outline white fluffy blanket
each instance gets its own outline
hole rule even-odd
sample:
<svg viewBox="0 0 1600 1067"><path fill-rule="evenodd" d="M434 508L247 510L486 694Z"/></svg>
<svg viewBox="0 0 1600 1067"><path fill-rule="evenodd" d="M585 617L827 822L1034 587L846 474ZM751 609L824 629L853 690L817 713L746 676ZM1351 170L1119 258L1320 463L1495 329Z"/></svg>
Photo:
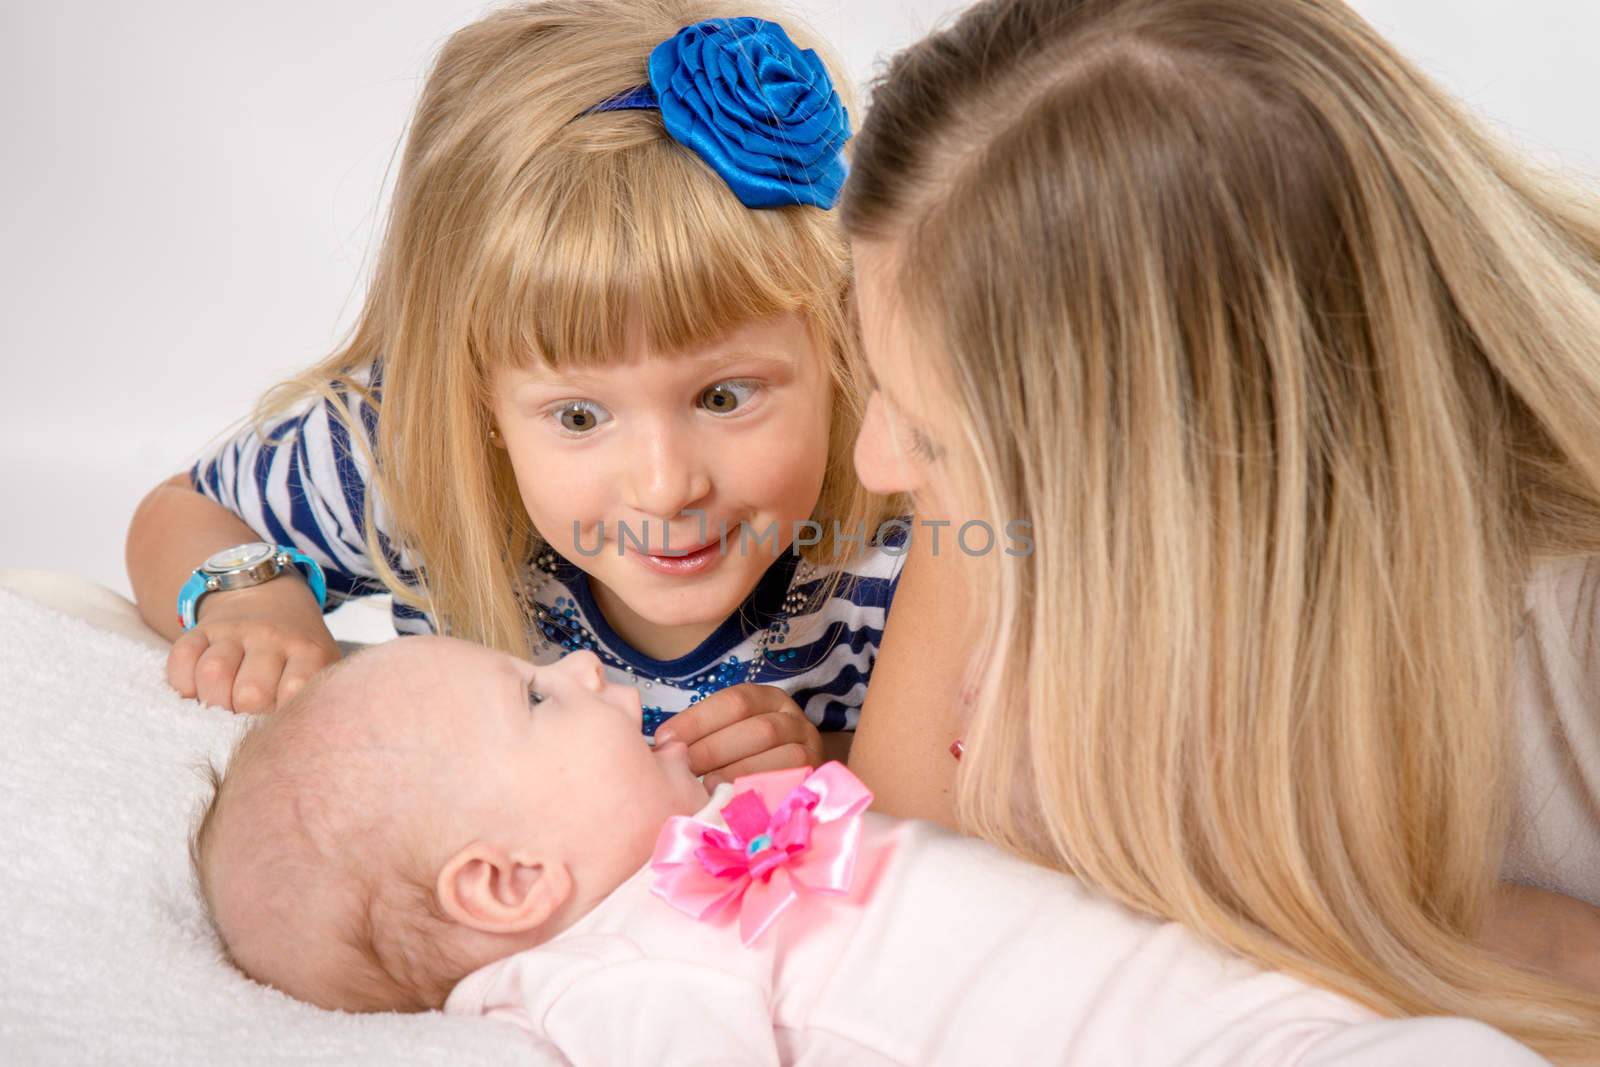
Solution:
<svg viewBox="0 0 1600 1067"><path fill-rule="evenodd" d="M181 699L165 685L162 653L0 590L0 821L4 871L0 876L0 1060L12 1064L528 1064L534 1055L518 1031L503 1023L430 1015L357 1016L325 1012L253 983L225 963L200 909L188 868L187 839L205 787L196 769L209 756L221 764L243 723L229 713Z"/></svg>

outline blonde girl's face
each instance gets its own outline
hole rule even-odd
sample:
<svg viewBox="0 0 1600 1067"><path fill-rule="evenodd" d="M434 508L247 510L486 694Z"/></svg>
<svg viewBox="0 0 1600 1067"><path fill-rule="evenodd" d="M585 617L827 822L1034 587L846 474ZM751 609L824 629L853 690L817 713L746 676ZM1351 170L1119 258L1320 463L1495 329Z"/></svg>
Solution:
<svg viewBox="0 0 1600 1067"><path fill-rule="evenodd" d="M894 250L886 244L858 240L852 245L856 271L856 295L864 358L869 372L869 396L861 430L855 446L854 460L859 480L870 492L913 494L920 514L947 515L946 496L938 481L943 450L933 409L939 406L931 395L929 377L918 365L930 353L920 352L894 288Z"/></svg>
<svg viewBox="0 0 1600 1067"><path fill-rule="evenodd" d="M635 329L626 350L610 366L554 371L538 365L501 369L492 380L493 416L529 516L541 536L561 555L588 573L606 621L637 650L662 660L686 654L738 609L776 558L794 542L796 525L810 518L820 495L827 463L833 391L828 366L800 313L745 323L707 344L682 352L654 352Z"/></svg>

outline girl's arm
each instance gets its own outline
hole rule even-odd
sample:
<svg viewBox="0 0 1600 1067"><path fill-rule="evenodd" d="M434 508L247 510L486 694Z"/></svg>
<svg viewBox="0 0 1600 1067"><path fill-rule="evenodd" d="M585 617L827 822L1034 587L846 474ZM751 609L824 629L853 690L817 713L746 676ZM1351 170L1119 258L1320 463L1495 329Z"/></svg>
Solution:
<svg viewBox="0 0 1600 1067"><path fill-rule="evenodd" d="M180 589L196 567L210 555L234 545L263 539L259 534L226 508L192 489L188 473L181 473L161 483L145 497L135 512L127 534L126 565L137 604L145 621L170 641L183 633L176 609ZM227 601L250 599L250 594L298 586L300 595L284 597L283 610L320 621L321 611L305 583L274 581L249 589L206 597L200 603L200 614L209 617L211 609Z"/></svg>
<svg viewBox="0 0 1600 1067"><path fill-rule="evenodd" d="M157 486L140 504L130 524L126 548L127 570L142 617L163 636L176 640L167 662L168 680L182 695L239 711L270 711L297 691L311 675L339 657L338 649L323 620L321 608L307 584L295 573L250 588L212 594L201 599L196 628L183 633L176 608L179 591L195 567L213 553L233 545L261 539L261 535L226 508L192 489L188 474L179 474Z"/></svg>
<svg viewBox="0 0 1600 1067"><path fill-rule="evenodd" d="M957 761L949 749L961 735L960 695L970 653L957 622L964 594L959 568L963 557L944 536L937 556L931 551L931 538L914 535L891 606L850 752L849 766L875 793L874 810L899 817L928 819L952 827L955 823L953 792Z"/></svg>
<svg viewBox="0 0 1600 1067"><path fill-rule="evenodd" d="M178 590L194 568L217 550L248 541L265 541L301 550L321 565L329 609L346 599L387 591L370 544L375 540L398 581L412 585L414 576L382 527L369 531L369 509L370 454L378 421L366 388L334 381L325 397L283 417L270 427L252 421L216 447L189 472L160 485L141 505L130 528L127 547L129 571L142 614L165 635L177 634L176 601ZM168 660L168 679L181 694L240 711L272 711L289 698L311 675L340 655L311 591L298 577L287 575L255 587L205 596L200 603L197 627L178 637Z"/></svg>

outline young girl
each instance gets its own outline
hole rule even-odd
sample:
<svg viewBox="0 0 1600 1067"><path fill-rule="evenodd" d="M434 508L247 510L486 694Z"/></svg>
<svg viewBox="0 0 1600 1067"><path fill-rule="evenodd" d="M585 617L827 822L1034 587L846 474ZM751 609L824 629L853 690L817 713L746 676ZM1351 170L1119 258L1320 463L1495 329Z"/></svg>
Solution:
<svg viewBox="0 0 1600 1067"><path fill-rule="evenodd" d="M856 484L848 448L860 419L846 359L848 255L830 210L841 184L849 117L817 53L792 44L783 27L709 0L556 0L503 10L454 34L437 59L414 118L375 275L350 343L266 399L254 424L146 499L129 530L129 573L144 616L175 641L168 674L179 691L235 710L269 711L338 654L320 612L348 597L391 591L400 633L444 631L545 663L579 647L597 652L616 679L640 686L650 728L727 687L740 687L672 724L700 772L734 773L803 764L821 756L819 732L852 728L898 572L898 549L873 536L885 514ZM312 581L264 579L299 567ZM264 544L209 558L239 541Z"/></svg>
<svg viewBox="0 0 1600 1067"><path fill-rule="evenodd" d="M1524 588L1556 560L1592 561L1600 546L1600 226L1592 196L1537 173L1502 149L1338 0L993 0L894 61L860 136L843 216L855 242L865 348L879 385L857 453L864 482L880 489L918 489L923 510L1033 524L1035 553L960 560L987 610L964 646L981 649L979 694L965 723L924 701L914 723L943 722L917 751L941 753L960 736L961 760L944 757L963 824L1015 851L1073 872L1125 902L1394 1015L1464 1014L1488 1022L1549 1055L1592 1060L1600 1050L1600 998L1511 965L1479 943L1516 808L1518 696L1582 679L1581 645L1520 662L1555 664L1518 684ZM941 781L868 772L891 764L871 737L908 737L891 715L916 701L899 691L884 721L869 701L851 763L893 811ZM907 677L951 693L947 643L923 626L901 658L891 631L874 688ZM1594 747L1593 694L1585 716L1568 719L1573 752ZM909 570L896 617L935 618L912 592L924 586Z"/></svg>

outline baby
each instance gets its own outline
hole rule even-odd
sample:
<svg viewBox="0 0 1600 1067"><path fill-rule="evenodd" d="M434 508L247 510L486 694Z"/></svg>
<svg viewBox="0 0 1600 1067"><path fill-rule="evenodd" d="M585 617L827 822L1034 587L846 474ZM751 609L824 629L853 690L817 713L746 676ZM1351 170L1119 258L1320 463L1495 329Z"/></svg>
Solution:
<svg viewBox="0 0 1600 1067"><path fill-rule="evenodd" d="M280 713L257 720L241 740L194 837L194 864L213 923L234 963L250 976L324 1008L363 1011L439 1009L512 1021L553 1061L580 1064L1179 1064L1535 1064L1543 1061L1487 1027L1459 1019L1383 1021L1353 1003L1208 948L1178 925L1155 923L1088 894L1077 882L929 825L862 813L871 796L841 765L743 778L707 797L678 742L651 749L641 739L638 691L606 683L594 656L577 652L546 668L449 638L410 637L364 651L327 670Z"/></svg>

